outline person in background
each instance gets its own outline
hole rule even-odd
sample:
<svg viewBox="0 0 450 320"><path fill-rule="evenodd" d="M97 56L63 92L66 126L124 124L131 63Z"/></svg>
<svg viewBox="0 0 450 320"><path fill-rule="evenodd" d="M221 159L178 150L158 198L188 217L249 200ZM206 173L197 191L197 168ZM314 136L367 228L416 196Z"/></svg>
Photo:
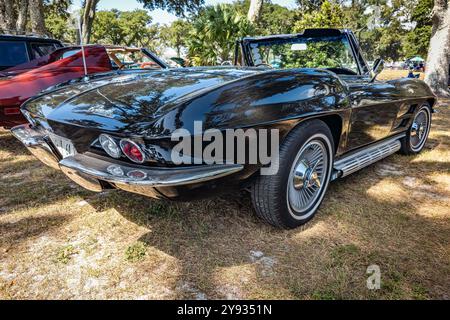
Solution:
<svg viewBox="0 0 450 320"><path fill-rule="evenodd" d="M425 66L424 62L420 62L419 64L419 68L421 72L425 72Z"/></svg>
<svg viewBox="0 0 450 320"><path fill-rule="evenodd" d="M409 72L407 78L419 78L420 75L419 74L415 74L413 73L414 69L414 67L410 67L409 70Z"/></svg>

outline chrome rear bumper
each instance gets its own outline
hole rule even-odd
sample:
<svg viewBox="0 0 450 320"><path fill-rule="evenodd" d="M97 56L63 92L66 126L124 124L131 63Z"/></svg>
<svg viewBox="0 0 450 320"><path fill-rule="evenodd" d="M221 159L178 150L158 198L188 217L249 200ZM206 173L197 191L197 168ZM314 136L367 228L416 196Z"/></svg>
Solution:
<svg viewBox="0 0 450 320"><path fill-rule="evenodd" d="M242 170L242 165L204 165L195 167L161 168L156 167L148 168L141 166L135 166L131 164L119 164L85 155L80 154L62 159L58 164L63 172L73 174L73 172L99 180L111 183L119 187L122 185L132 185L144 187L159 187L176 186L203 182L219 178L236 172Z"/></svg>
<svg viewBox="0 0 450 320"><path fill-rule="evenodd" d="M45 135L41 132L37 130L32 129L29 125L19 125L11 129L12 134L27 147L28 150L37 158L45 164L55 169L59 169L59 158L52 149L50 145L46 140Z"/></svg>
<svg viewBox="0 0 450 320"><path fill-rule="evenodd" d="M87 189L98 192L103 189L100 181L104 181L109 183L118 188L130 191L134 190L138 193L142 193L143 189L152 189L156 187L165 187L176 186L199 183L223 177L237 172L243 169L243 165L235 164L213 165L203 165L187 167L175 167L171 168L149 167L124 163L118 163L83 154L78 154L61 159L53 149L51 143L44 132L32 128L28 125L22 125L13 128L11 131L15 137L21 141L30 151L34 155L45 164L54 168L62 170L67 176L78 184Z"/></svg>

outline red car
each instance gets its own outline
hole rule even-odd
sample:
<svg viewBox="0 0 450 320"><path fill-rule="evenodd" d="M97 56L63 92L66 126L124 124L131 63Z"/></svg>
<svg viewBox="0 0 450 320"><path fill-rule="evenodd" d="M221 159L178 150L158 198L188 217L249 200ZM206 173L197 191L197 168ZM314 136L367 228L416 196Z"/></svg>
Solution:
<svg viewBox="0 0 450 320"><path fill-rule="evenodd" d="M0 72L0 127L9 128L27 122L20 111L21 104L44 89L66 81L82 77L85 75L82 52L81 47L66 47L57 50L50 54L26 63L4 70ZM90 45L84 47L84 52L88 74L107 72L118 70L130 69L167 68L166 64L153 54L145 49L110 46Z"/></svg>

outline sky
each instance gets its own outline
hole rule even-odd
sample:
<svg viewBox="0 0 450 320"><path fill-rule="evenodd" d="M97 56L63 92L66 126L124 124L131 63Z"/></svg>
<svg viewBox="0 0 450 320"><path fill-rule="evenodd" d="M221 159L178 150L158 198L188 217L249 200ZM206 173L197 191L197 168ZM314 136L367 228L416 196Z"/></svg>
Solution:
<svg viewBox="0 0 450 320"><path fill-rule="evenodd" d="M142 9L143 5L135 0L100 0L98 6L98 10L109 10L114 8L123 11L130 11L136 9ZM149 12L153 19L152 23L168 24L172 22L178 18L176 16L166 11L158 9L158 10L151 11ZM290 8L296 7L296 0L272 0L272 3L278 4ZM205 5L213 5L221 3L230 3L234 0L205 0ZM82 0L75 0L73 5L73 9L80 9Z"/></svg>

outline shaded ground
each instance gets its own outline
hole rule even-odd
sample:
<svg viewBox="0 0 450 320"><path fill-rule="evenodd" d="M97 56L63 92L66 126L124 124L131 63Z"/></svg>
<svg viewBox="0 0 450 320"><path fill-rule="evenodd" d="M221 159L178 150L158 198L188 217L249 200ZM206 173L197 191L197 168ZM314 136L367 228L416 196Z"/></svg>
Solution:
<svg viewBox="0 0 450 320"><path fill-rule="evenodd" d="M217 298L324 299L353 298L450 299L450 112L446 104L439 107L439 113L435 115L430 138L422 155L408 157L395 155L342 180L333 183L316 218L304 227L290 231L276 230L255 218L247 195L237 195L189 203L167 203L117 191L101 194L85 191L72 183L59 172L41 165L6 131L0 131L0 298L76 299L91 298L171 299L176 298L211 299ZM380 266L382 285L381 290L370 290L366 288L367 267L373 264Z"/></svg>

